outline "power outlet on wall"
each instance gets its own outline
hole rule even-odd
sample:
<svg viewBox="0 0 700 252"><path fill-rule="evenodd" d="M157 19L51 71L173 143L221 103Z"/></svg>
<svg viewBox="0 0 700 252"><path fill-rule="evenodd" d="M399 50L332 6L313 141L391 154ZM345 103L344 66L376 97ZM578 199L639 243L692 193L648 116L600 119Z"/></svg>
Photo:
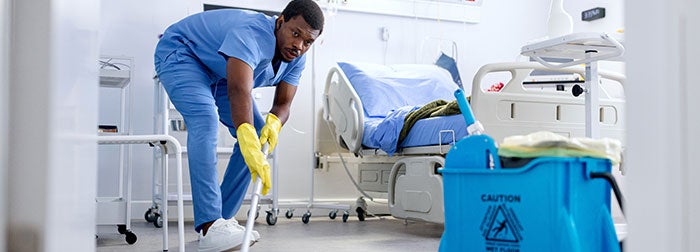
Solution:
<svg viewBox="0 0 700 252"><path fill-rule="evenodd" d="M390 37L389 28L387 27L381 27L380 30L381 40L384 41L388 41Z"/></svg>

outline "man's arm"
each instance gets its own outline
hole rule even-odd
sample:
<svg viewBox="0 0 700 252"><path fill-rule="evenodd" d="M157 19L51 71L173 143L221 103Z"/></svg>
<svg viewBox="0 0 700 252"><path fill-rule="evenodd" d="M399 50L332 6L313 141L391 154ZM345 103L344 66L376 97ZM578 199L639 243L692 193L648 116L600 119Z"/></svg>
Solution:
<svg viewBox="0 0 700 252"><path fill-rule="evenodd" d="M227 61L227 92L229 100L232 120L233 124L237 129L240 124L247 123L253 125L252 102L251 92L253 87L253 71L251 67L243 61L233 57L229 57Z"/></svg>
<svg viewBox="0 0 700 252"><path fill-rule="evenodd" d="M255 128L253 124L251 91L253 87L253 70L248 64L234 57L230 57L227 61L227 92L229 99L232 120L236 130L237 143L244 161L248 168L254 181L258 176L262 182L262 194L265 195L271 187L270 168L269 164L262 151L262 147Z"/></svg>
<svg viewBox="0 0 700 252"><path fill-rule="evenodd" d="M290 107L296 91L297 87L290 84L282 80L277 86L275 91L275 95L272 108L271 108L270 112L278 117L283 125L288 119L289 115Z"/></svg>

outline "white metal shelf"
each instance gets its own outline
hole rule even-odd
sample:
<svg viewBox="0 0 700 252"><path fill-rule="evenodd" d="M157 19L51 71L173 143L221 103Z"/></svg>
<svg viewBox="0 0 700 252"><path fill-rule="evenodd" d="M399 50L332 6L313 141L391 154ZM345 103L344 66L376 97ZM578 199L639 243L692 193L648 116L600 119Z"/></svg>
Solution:
<svg viewBox="0 0 700 252"><path fill-rule="evenodd" d="M127 242L131 243L128 232L135 237L135 234L131 233L131 180L132 168L129 161L131 145L119 145L118 148L117 189L116 195L99 195L95 198L97 210L97 214L96 225L115 225L119 226L124 225L127 232ZM100 60L101 65L99 71L99 88L118 89L119 93L119 114L118 121L113 123L99 123L106 125L112 125L116 127L115 132L98 132L98 138L107 137L122 137L130 135L130 109L127 103L131 101L131 89L130 85L132 64L132 58L102 56ZM113 177L109 174L104 176L98 176L98 186L101 188L110 188L115 185L109 182ZM97 167L98 171L109 172L110 167Z"/></svg>
<svg viewBox="0 0 700 252"><path fill-rule="evenodd" d="M131 73L130 69L106 69L102 68L104 69L100 69L99 78L101 87L116 88L125 88L129 84L131 77L130 75Z"/></svg>
<svg viewBox="0 0 700 252"><path fill-rule="evenodd" d="M233 153L233 147L218 147L216 148L217 154L229 154L229 155ZM187 154L187 147L183 146L182 148L182 152L183 154Z"/></svg>

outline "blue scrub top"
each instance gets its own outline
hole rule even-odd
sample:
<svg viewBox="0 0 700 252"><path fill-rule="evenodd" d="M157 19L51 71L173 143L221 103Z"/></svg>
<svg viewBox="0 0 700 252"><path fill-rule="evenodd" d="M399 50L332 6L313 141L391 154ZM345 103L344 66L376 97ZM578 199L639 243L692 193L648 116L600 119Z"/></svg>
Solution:
<svg viewBox="0 0 700 252"><path fill-rule="evenodd" d="M238 58L248 64L254 72L254 87L260 87L277 85L281 80L297 87L305 62L305 54L289 62L282 62L275 77L271 62L275 53L276 39L274 32L276 16L271 17L261 13L245 10L221 9L198 13L185 18L167 28L161 39L161 44L167 44L162 40L168 40L174 44L184 44L218 79L225 79L227 58L232 57Z"/></svg>

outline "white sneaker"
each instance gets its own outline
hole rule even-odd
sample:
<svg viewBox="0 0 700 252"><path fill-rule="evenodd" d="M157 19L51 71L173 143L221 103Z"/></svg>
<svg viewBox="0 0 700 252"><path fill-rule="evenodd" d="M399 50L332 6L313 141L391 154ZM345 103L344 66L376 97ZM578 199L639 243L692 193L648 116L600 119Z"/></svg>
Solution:
<svg viewBox="0 0 700 252"><path fill-rule="evenodd" d="M216 252L230 250L234 249L242 244L245 232L245 229L234 223L221 219L217 219L209 228L206 235L199 234L199 239L198 248L200 252Z"/></svg>
<svg viewBox="0 0 700 252"><path fill-rule="evenodd" d="M253 230L252 233L252 237L251 244L248 245L251 246L260 239L260 235L257 231ZM226 221L233 223L231 224L237 226L241 229L245 231L245 227L240 225L237 221L236 219L232 218ZM240 247L240 246L237 247L233 249L241 248ZM245 234L246 233L242 234L245 235ZM242 241L241 242L242 244Z"/></svg>

